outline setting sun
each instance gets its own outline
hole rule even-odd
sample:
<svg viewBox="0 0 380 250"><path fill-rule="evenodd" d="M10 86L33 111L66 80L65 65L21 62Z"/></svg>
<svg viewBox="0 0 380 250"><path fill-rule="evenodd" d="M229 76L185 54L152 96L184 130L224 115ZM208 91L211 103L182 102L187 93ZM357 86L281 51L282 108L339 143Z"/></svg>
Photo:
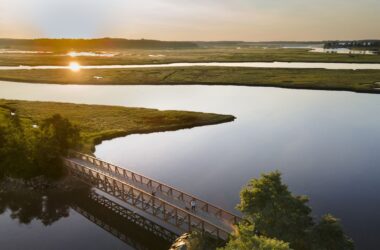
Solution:
<svg viewBox="0 0 380 250"><path fill-rule="evenodd" d="M69 65L69 69L72 71L76 72L80 70L81 67L79 63L75 62L71 62Z"/></svg>

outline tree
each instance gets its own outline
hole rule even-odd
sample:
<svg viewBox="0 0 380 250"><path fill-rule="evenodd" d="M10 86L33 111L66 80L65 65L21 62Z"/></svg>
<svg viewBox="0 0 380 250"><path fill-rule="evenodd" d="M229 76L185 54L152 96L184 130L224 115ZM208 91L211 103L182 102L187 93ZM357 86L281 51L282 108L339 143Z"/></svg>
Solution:
<svg viewBox="0 0 380 250"><path fill-rule="evenodd" d="M74 125L67 119L58 114L56 114L51 117L45 120L42 125L42 134L48 134L49 136L56 144L57 149L61 155L67 155L69 150L69 149L73 149L79 147L80 137L80 132L78 127Z"/></svg>
<svg viewBox="0 0 380 250"><path fill-rule="evenodd" d="M264 174L258 179L252 179L248 184L241 192L241 201L237 208L245 214L245 224L238 225L238 236L229 244L254 245L257 240L264 239L268 239L263 242L271 242L270 239L276 239L290 243L290 248L298 250L308 249L329 250L340 250L353 249L353 242L344 233L337 219L329 215L324 216L317 226L311 217L311 209L307 206L308 198L304 196L294 196L282 182L280 173L277 171L266 174ZM271 248L274 249L282 249L280 248Z"/></svg>
<svg viewBox="0 0 380 250"><path fill-rule="evenodd" d="M181 240L180 236L179 240L186 244L187 250L208 250L213 249L215 250L216 248L224 245L224 243L222 240L218 239L206 232L202 232L195 230L188 235L185 234L185 239Z"/></svg>
<svg viewBox="0 0 380 250"><path fill-rule="evenodd" d="M246 216L249 221L254 224L256 229L259 233L268 237L276 238L291 243L291 247L297 249L308 249L305 245L308 237L309 229L314 224L310 215L311 209L307 206L308 198L303 196L293 196L289 191L286 185L282 184L281 179L281 175L278 171L267 174L263 174L260 179L252 179L246 187L241 192L241 201L238 207Z"/></svg>
<svg viewBox="0 0 380 250"><path fill-rule="evenodd" d="M2 161L0 161L0 179L5 175L5 171L3 163L3 161L5 157L5 151L4 149L6 141L6 132L4 127L0 126L0 159L2 159Z"/></svg>
<svg viewBox="0 0 380 250"><path fill-rule="evenodd" d="M79 147L80 137L80 133L78 128L70 123L67 119L63 118L59 115L55 115L50 118L46 119L43 123L38 141L37 142L35 154L35 164L38 165L44 175L48 177L57 178L63 175L64 170L62 162L62 157L67 155L69 150Z"/></svg>
<svg viewBox="0 0 380 250"><path fill-rule="evenodd" d="M322 217L320 221L315 227L313 231L313 249L318 250L329 250L350 249L354 249L354 245L352 240L347 237L344 233L340 225L339 220L330 214L327 214Z"/></svg>
<svg viewBox="0 0 380 250"><path fill-rule="evenodd" d="M233 236L233 237L222 250L238 250L236 249L243 250L290 250L289 244L282 241L276 239L272 239L264 236L260 236L255 233L254 226L250 224L241 223L238 227L238 231L237 235Z"/></svg>
<svg viewBox="0 0 380 250"><path fill-rule="evenodd" d="M23 178L31 173L30 168L31 160L29 152L30 145L26 138L24 131L18 119L13 118L5 121L5 126L1 129L2 131L0 149L2 157L1 159L0 166L2 174L5 175L12 173L12 176L17 177Z"/></svg>
<svg viewBox="0 0 380 250"><path fill-rule="evenodd" d="M7 176L25 179L33 178L39 175L56 178L60 177L64 172L62 161L62 157L67 156L70 149L77 149L80 145L80 134L79 129L67 120L59 115L55 115L43 121L41 128L37 129L31 129L29 122L22 121L17 117L5 117L0 127L0 177Z"/></svg>

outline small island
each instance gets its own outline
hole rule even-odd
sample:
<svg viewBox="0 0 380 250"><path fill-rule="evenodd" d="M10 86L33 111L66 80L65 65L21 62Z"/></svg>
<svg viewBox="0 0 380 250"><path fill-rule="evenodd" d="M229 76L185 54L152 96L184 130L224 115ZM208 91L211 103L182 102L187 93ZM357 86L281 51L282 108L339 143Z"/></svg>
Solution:
<svg viewBox="0 0 380 250"><path fill-rule="evenodd" d="M0 124L4 121L5 117L11 116L11 113L19 117L23 124L28 128L33 128L33 124L39 126L44 120L56 114L60 115L76 125L80 131L83 145L83 152L90 153L94 148L94 146L104 140L134 134L148 133L170 131L182 129L187 129L200 126L219 124L235 120L235 116L208 113L181 111L163 111L155 109L110 106L47 102L40 102L5 100L0 100Z"/></svg>
<svg viewBox="0 0 380 250"><path fill-rule="evenodd" d="M364 93L380 93L380 70L341 70L319 69L291 69L269 68L213 67L197 67L155 68L127 69L87 69L76 72L71 72L66 69L51 69L47 70L43 69L23 70L0 70L0 80L17 82L36 83L61 84L100 85L219 85L261 87L275 87L297 89L331 90L361 92Z"/></svg>

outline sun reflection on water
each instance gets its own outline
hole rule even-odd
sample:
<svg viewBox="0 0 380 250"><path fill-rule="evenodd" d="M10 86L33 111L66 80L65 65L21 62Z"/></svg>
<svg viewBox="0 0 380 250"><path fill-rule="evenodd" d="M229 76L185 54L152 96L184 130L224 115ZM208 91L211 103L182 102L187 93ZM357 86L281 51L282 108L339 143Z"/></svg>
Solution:
<svg viewBox="0 0 380 250"><path fill-rule="evenodd" d="M79 71L81 67L79 63L77 62L70 62L69 67L70 70L75 72Z"/></svg>

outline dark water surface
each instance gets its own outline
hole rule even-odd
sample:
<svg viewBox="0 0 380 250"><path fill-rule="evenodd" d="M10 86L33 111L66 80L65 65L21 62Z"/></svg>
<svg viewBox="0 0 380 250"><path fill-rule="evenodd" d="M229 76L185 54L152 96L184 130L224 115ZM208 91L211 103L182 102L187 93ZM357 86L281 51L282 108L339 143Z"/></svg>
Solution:
<svg viewBox="0 0 380 250"><path fill-rule="evenodd" d="M235 122L225 124L171 132L129 136L104 142L96 147L96 155L101 158L162 181L229 209L233 209L239 198L239 189L252 177L257 177L262 173L277 169L283 173L284 180L295 194L309 194L315 217L329 212L342 219L345 230L355 241L358 249L377 249L377 240L380 236L380 197L377 192L380 188L380 117L377 112L380 108L380 95L337 92L247 87L208 86L68 86L37 84L6 83L0 83L0 98L71 102L95 104L104 104L211 112L231 114L238 118ZM76 216L74 215L64 220L70 220Z"/></svg>
<svg viewBox="0 0 380 250"><path fill-rule="evenodd" d="M111 211L99 203L89 198L89 194L90 190L78 190L67 192L52 192L44 193L22 190L24 191L9 191L0 193L0 249L96 249L168 249L171 243L159 238L153 234L132 222L127 220Z"/></svg>

